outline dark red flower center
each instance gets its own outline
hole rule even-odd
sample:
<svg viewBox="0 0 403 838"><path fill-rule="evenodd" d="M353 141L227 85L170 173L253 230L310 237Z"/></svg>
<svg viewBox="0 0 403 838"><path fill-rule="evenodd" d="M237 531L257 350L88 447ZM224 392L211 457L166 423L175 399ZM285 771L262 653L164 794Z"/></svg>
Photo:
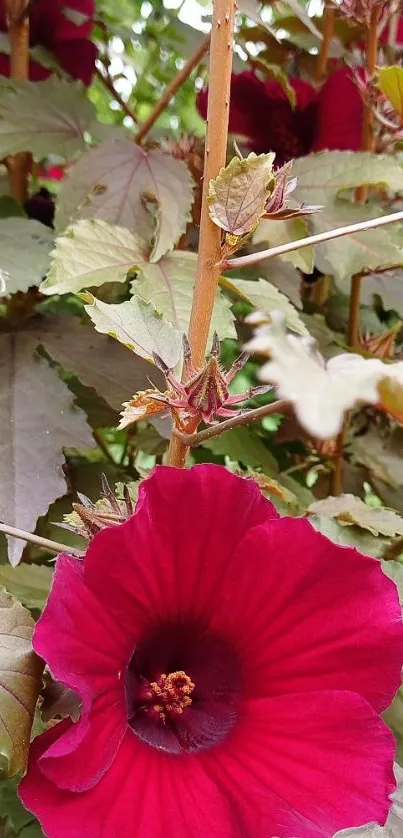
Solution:
<svg viewBox="0 0 403 838"><path fill-rule="evenodd" d="M227 641L193 623L178 622L149 632L136 648L128 665L125 688L128 724L138 737L154 747L174 753L193 752L211 747L224 740L238 719L241 682L241 669L238 656Z"/></svg>

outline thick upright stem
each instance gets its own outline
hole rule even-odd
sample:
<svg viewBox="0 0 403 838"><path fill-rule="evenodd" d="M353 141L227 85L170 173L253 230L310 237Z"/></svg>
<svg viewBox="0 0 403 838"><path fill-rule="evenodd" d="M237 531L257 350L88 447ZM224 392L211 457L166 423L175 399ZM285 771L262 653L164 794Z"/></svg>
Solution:
<svg viewBox="0 0 403 838"><path fill-rule="evenodd" d="M334 32L336 16L336 10L329 7L325 11L324 15L323 38L317 59L316 68L316 77L317 81L321 81L326 73L329 54L329 48Z"/></svg>
<svg viewBox="0 0 403 838"><path fill-rule="evenodd" d="M190 75L193 70L197 67L208 50L210 45L210 35L208 35L201 43L197 49L167 87L161 98L145 121L140 127L133 140L138 144L142 143L161 114L165 109L177 91L184 83Z"/></svg>
<svg viewBox="0 0 403 838"><path fill-rule="evenodd" d="M29 16L24 14L27 4L27 0L7 0L6 5L10 46L10 63L11 77L17 79L27 79L29 75ZM27 198L27 182L28 156L24 153L19 153L7 159L11 195L22 204Z"/></svg>
<svg viewBox="0 0 403 838"><path fill-rule="evenodd" d="M210 180L216 178L221 168L225 167L228 129L235 7L234 0L215 0L213 14L210 52L209 89L204 167L203 191L199 247L198 264L189 329L189 337L193 362L196 367L203 366L206 348L217 287L220 274L221 230L210 220L207 201ZM180 467L185 465L188 447L178 438L173 435L168 454L168 464Z"/></svg>

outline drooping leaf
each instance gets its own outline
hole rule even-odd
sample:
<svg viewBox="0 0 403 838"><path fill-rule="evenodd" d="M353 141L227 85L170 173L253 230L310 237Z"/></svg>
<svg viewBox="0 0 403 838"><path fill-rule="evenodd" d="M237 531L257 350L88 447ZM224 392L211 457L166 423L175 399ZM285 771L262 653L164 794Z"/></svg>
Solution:
<svg viewBox="0 0 403 838"><path fill-rule="evenodd" d="M87 303L85 308L97 331L115 338L142 358L153 361L153 353L157 353L170 368L174 368L179 359L181 350L181 335L168 322L164 320L152 303L147 303L139 297L135 295L129 300L119 304L107 304L86 293L81 295Z"/></svg>
<svg viewBox="0 0 403 838"><path fill-rule="evenodd" d="M310 217L310 225L313 233L318 233L379 216L382 212L378 206L355 205L339 194L345 190L351 190L360 185L376 186L383 185L395 192L403 190L403 168L394 156L366 153L333 151L316 153L294 161L293 172L298 179L294 197L301 203L324 205L324 210ZM362 270L399 265L403 263L403 227L400 223L337 239L315 246L315 264L323 273L332 273L346 291L352 275Z"/></svg>
<svg viewBox="0 0 403 838"><path fill-rule="evenodd" d="M260 279L253 281L223 277L220 281L222 287L254 305L258 310L270 313L271 310L281 311L284 315L286 319L286 327L300 335L309 335L308 331L297 311L287 298L274 286L264 279Z"/></svg>
<svg viewBox="0 0 403 838"><path fill-rule="evenodd" d="M399 114L403 115L403 68L395 65L393 66L389 66L381 67L378 72L378 84L380 89L392 104L394 108Z"/></svg>
<svg viewBox="0 0 403 838"><path fill-rule="evenodd" d="M153 302L162 313L165 319L171 323L182 333L188 332L197 264L197 257L195 253L178 250L174 250L155 263L144 264L138 276L132 283L132 290L146 300ZM236 337L234 318L231 311L231 304L217 289L210 331L210 339L215 331L219 335L220 339Z"/></svg>
<svg viewBox="0 0 403 838"><path fill-rule="evenodd" d="M0 652L0 753L7 763L6 773L11 776L25 770L27 760L31 729L36 702L39 694L42 667L41 663L33 651L31 641L34 623L30 614L21 604L3 591L0 595L0 633L1 637Z"/></svg>
<svg viewBox="0 0 403 838"><path fill-rule="evenodd" d="M288 242L295 241L302 239L309 235L308 225L305 218L294 218L283 220L263 220L259 225L253 237L253 243L266 248L279 246ZM299 250L293 251L280 257L281 261L289 262L305 273L312 273L314 265L314 248L310 246Z"/></svg>
<svg viewBox="0 0 403 838"><path fill-rule="evenodd" d="M0 288L0 295L8 295L20 291L26 291L31 286L38 285L46 273L49 263L49 256L53 241L52 232L45 226L36 220L18 217L0 219L0 276L3 281L4 288Z"/></svg>
<svg viewBox="0 0 403 838"><path fill-rule="evenodd" d="M267 61L258 55L254 60L254 64L262 71L267 78L277 83L281 88L285 94L292 108L295 108L296 102L296 92L291 84L287 75L279 65Z"/></svg>
<svg viewBox="0 0 403 838"><path fill-rule="evenodd" d="M260 263L259 268L259 273L261 277L265 279L277 288L281 292L286 295L295 307L299 309L302 308L300 291L301 277L299 273L291 263L283 261L280 257L275 257Z"/></svg>
<svg viewBox="0 0 403 838"><path fill-rule="evenodd" d="M349 446L354 461L364 465L375 478L396 489L403 484L403 461L402 454L403 448L402 429L398 427L389 439L385 439L373 428L365 434L354 438Z"/></svg>
<svg viewBox="0 0 403 838"><path fill-rule="evenodd" d="M211 181L209 187L208 204L210 217L215 224L228 233L237 237L241 237L253 231L264 213L265 204L274 187L273 167L274 153L257 155L253 152L245 158L234 157L226 167L221 169L216 179Z"/></svg>
<svg viewBox="0 0 403 838"><path fill-rule="evenodd" d="M118 140L104 143L97 148L86 152L74 166L63 182L58 197L55 222L57 230L61 231L75 218L100 218L113 224L128 228L152 248L150 259L156 261L174 246L179 237L184 231L190 216L193 183L187 167L180 161L158 149L147 151L129 140Z"/></svg>
<svg viewBox="0 0 403 838"><path fill-rule="evenodd" d="M31 609L38 609L42 610L46 602L52 582L53 574L53 568L44 565L29 564L25 562L16 567L12 567L9 565L0 565L0 587L5 587L9 593L17 598L22 604Z"/></svg>
<svg viewBox="0 0 403 838"><path fill-rule="evenodd" d="M237 427L223 433L209 440L202 442L203 446L215 454L227 456L233 461L242 463L247 466L257 467L258 466L273 474L277 472L277 462L260 437L250 429L245 427Z"/></svg>
<svg viewBox="0 0 403 838"><path fill-rule="evenodd" d="M71 395L67 387L43 359L36 358L33 353L35 347L30 336L19 333L0 335L0 423L2 430L0 441L1 480L0 485L0 519L13 526L32 531L39 516L44 514L52 500L65 493L66 488L62 468L64 461L62 447L91 447L94 443L83 413L74 407ZM24 541L9 538L9 557L12 565L18 564L24 547Z"/></svg>
<svg viewBox="0 0 403 838"><path fill-rule="evenodd" d="M45 680L46 685L43 691L43 702L41 706L41 713L42 721L46 723L56 718L64 719L69 717L75 722L79 719L80 713L82 703L78 694L71 689L67 687L62 683L49 678L49 683Z"/></svg>
<svg viewBox="0 0 403 838"><path fill-rule="evenodd" d="M383 306L386 310L392 309L403 315L403 270L398 268L393 270L383 272L364 275L361 285L361 301L362 305L372 306L377 295L381 298Z"/></svg>
<svg viewBox="0 0 403 838"><path fill-rule="evenodd" d="M376 535L380 534L390 537L403 534L403 518L394 511L380 507L370 507L359 498L351 494L342 494L337 497L330 496L322 500L315 502L308 507L308 512L337 519L341 525L347 526L356 525Z"/></svg>
<svg viewBox="0 0 403 838"><path fill-rule="evenodd" d="M56 154L69 159L78 151L82 150L86 147L85 134L96 115L95 109L86 95L85 89L79 82L67 81L53 74L47 80L39 82L31 82L23 80L9 80L0 86L0 158L22 151L30 151L39 161L49 154Z"/></svg>
<svg viewBox="0 0 403 838"><path fill-rule="evenodd" d="M197 254L183 251L174 251L161 258L158 262L149 262L143 243L138 237L125 228L112 225L100 219L80 220L57 239L52 256L52 266L48 276L41 286L41 291L47 295L79 291L84 288L100 286L107 282L124 282L128 276L136 277L132 282L133 291L147 301L152 301L165 318L183 333L188 331L197 263ZM211 331L216 331L221 338L236 336L229 302L217 291Z"/></svg>
<svg viewBox="0 0 403 838"><path fill-rule="evenodd" d="M156 367L129 352L117 341L95 331L91 323L83 323L80 318L72 316L58 317L52 316L38 321L33 321L32 328L33 340L42 345L51 358L62 366L65 370L73 373L86 387L94 389L115 411L120 411L122 403L136 391L144 389L149 386L149 377L158 387L164 385L164 378Z"/></svg>

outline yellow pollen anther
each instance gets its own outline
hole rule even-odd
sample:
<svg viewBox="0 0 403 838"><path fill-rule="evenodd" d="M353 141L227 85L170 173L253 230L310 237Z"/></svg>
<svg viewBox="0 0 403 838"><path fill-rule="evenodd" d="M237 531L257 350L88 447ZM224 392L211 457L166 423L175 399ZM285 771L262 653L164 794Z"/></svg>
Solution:
<svg viewBox="0 0 403 838"><path fill-rule="evenodd" d="M168 675L164 674L160 675L157 681L150 683L151 694L157 701L153 706L153 710L157 713L162 721L166 722L169 715L181 715L186 707L190 706L192 702L191 694L196 686L184 671L176 671Z"/></svg>

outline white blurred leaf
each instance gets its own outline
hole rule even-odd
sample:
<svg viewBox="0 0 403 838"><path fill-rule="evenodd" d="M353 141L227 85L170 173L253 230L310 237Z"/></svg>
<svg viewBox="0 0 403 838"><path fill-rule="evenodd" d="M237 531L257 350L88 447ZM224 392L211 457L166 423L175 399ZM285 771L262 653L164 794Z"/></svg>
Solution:
<svg viewBox="0 0 403 838"><path fill-rule="evenodd" d="M0 219L0 277L3 281L0 295L8 295L20 291L27 291L30 286L38 285L45 275L49 265L49 256L53 242L52 232L45 226L36 220L17 217Z"/></svg>
<svg viewBox="0 0 403 838"><path fill-rule="evenodd" d="M285 315L287 327L293 331L300 335L310 335L306 327L295 308L284 294L281 293L276 287L266 280L261 278L256 281L253 281L223 277L221 280L221 286L234 293L242 299L247 300L259 310L270 313L273 310L281 311Z"/></svg>

